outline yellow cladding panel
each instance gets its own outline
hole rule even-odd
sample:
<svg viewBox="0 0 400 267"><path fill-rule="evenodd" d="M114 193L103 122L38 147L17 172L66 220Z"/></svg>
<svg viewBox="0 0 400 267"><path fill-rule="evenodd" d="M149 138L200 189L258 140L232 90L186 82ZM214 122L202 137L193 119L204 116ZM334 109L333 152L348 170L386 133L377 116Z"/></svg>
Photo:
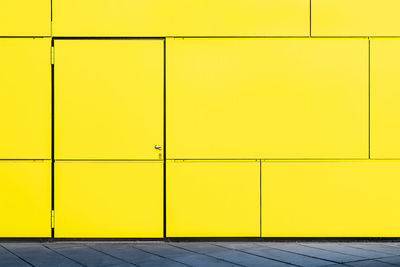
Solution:
<svg viewBox="0 0 400 267"><path fill-rule="evenodd" d="M398 191L400 184L400 161L335 161L327 162L321 161L305 162L263 162L262 167L262 237L391 237L400 236L400 214L398 210L400 198Z"/></svg>
<svg viewBox="0 0 400 267"><path fill-rule="evenodd" d="M0 212L1 216L0 225L0 238L9 237L51 237L51 226L50 222L51 210L51 169L50 161L22 161L18 162L6 161L0 161Z"/></svg>
<svg viewBox="0 0 400 267"><path fill-rule="evenodd" d="M255 158L368 158L368 39L287 38L245 39L186 39L178 38L167 40L167 136L168 144L167 157L172 159L195 158L199 159L232 158L242 159Z"/></svg>
<svg viewBox="0 0 400 267"><path fill-rule="evenodd" d="M371 42L371 129L371 158L400 158L400 102L400 39L372 39Z"/></svg>
<svg viewBox="0 0 400 267"><path fill-rule="evenodd" d="M162 152L154 148L155 145L163 146L163 40L55 40L55 155L57 159L160 159Z"/></svg>
<svg viewBox="0 0 400 267"><path fill-rule="evenodd" d="M255 237L260 236L260 162L167 162L167 190L166 199L167 209L166 213L167 223L167 237Z"/></svg>
<svg viewBox="0 0 400 267"><path fill-rule="evenodd" d="M49 159L51 155L51 63L50 58L51 44L49 38L21 39L10 38L0 39L0 56L1 60L0 71L0 159Z"/></svg>
<svg viewBox="0 0 400 267"><path fill-rule="evenodd" d="M51 0L1 0L0 5L0 36L51 36Z"/></svg>
<svg viewBox="0 0 400 267"><path fill-rule="evenodd" d="M163 162L102 162L56 162L55 167L55 237L85 238L108 237L141 237L154 238L163 236Z"/></svg>
<svg viewBox="0 0 400 267"><path fill-rule="evenodd" d="M400 6L400 1L396 0L311 0L311 12L312 16L311 21L311 34L314 36L396 36L400 35L400 18L399 14Z"/></svg>
<svg viewBox="0 0 400 267"><path fill-rule="evenodd" d="M95 2L87 0L53 0L53 32L55 36L259 36L270 35L275 36L300 35L304 36L309 34L309 0L217 0L204 0L198 1L184 0L99 0Z"/></svg>

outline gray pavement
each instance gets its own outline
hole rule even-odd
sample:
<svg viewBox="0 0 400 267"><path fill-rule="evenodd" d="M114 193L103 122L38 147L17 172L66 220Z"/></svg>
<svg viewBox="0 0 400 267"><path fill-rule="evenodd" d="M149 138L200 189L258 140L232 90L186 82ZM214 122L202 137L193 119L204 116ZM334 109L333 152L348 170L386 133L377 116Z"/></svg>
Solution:
<svg viewBox="0 0 400 267"><path fill-rule="evenodd" d="M27 266L55 266L86 266L90 267L101 266L119 267L132 266L143 266L147 267L164 266L269 266L273 267L288 266L370 266L377 267L400 266L400 242L160 242L149 241L127 242L64 242L27 243L5 242L0 243L0 267Z"/></svg>

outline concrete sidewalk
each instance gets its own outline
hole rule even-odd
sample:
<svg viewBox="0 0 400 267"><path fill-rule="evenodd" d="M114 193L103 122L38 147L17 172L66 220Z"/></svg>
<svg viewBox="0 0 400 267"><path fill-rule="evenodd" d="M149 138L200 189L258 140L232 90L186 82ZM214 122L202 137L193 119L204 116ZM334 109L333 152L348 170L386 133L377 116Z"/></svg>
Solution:
<svg viewBox="0 0 400 267"><path fill-rule="evenodd" d="M152 242L62 242L40 243L20 243L6 242L0 243L0 267L23 266L108 266L227 266L337 266L400 266L400 242L273 242Z"/></svg>

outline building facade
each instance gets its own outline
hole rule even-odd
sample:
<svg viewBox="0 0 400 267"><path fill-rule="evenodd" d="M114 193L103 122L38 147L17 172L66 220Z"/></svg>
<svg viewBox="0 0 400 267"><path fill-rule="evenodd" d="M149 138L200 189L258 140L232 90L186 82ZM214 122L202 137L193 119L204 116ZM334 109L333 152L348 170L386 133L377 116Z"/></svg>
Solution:
<svg viewBox="0 0 400 267"><path fill-rule="evenodd" d="M0 180L0 237L85 238L262 237L400 237L400 18L400 2L395 0L113 0L0 0Z"/></svg>

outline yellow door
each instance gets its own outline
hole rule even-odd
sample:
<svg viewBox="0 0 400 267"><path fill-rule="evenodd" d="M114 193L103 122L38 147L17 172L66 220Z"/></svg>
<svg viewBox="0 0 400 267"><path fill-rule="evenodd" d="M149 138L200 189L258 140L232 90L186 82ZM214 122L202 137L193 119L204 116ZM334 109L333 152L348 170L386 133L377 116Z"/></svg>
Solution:
<svg viewBox="0 0 400 267"><path fill-rule="evenodd" d="M262 237L393 237L400 236L400 220L399 205L400 197L398 190L400 183L400 161L301 161L297 162L283 161L262 162Z"/></svg>
<svg viewBox="0 0 400 267"><path fill-rule="evenodd" d="M168 38L167 43L167 137L168 142L167 159L214 159L287 158L368 158L368 39L285 38L247 39L225 38L209 39Z"/></svg>
<svg viewBox="0 0 400 267"><path fill-rule="evenodd" d="M314 36L400 36L400 18L399 14L400 6L400 1L396 0L311 0L311 34Z"/></svg>
<svg viewBox="0 0 400 267"><path fill-rule="evenodd" d="M51 61L50 57L51 43L49 38L0 38L0 45L0 133L0 159L50 159L51 155Z"/></svg>
<svg viewBox="0 0 400 267"><path fill-rule="evenodd" d="M163 162L105 162L101 161L91 162L64 162L55 163L55 238L97 238L114 237L118 238L127 237L135 238L140 237L152 238L163 236Z"/></svg>
<svg viewBox="0 0 400 267"><path fill-rule="evenodd" d="M0 225L0 238L11 237L51 237L51 165L50 161L0 161L0 212L1 216Z"/></svg>
<svg viewBox="0 0 400 267"><path fill-rule="evenodd" d="M255 237L260 236L260 163L255 161L243 162L200 161L196 162L180 162L168 161L167 165L166 219L167 237Z"/></svg>
<svg viewBox="0 0 400 267"><path fill-rule="evenodd" d="M400 102L400 39L372 39L371 42L371 128L371 158L400 158Z"/></svg>
<svg viewBox="0 0 400 267"><path fill-rule="evenodd" d="M266 35L279 36L306 36L309 32L309 0L217 0L204 0L198 1L188 0L98 0L94 2L87 0L53 0L53 35L58 36L142 36L146 37L157 36L262 36Z"/></svg>
<svg viewBox="0 0 400 267"><path fill-rule="evenodd" d="M51 1L47 0L1 0L0 7L0 36L50 36L51 20Z"/></svg>
<svg viewBox="0 0 400 267"><path fill-rule="evenodd" d="M55 40L55 159L161 159L163 142L163 40ZM157 145L162 149L154 149Z"/></svg>

